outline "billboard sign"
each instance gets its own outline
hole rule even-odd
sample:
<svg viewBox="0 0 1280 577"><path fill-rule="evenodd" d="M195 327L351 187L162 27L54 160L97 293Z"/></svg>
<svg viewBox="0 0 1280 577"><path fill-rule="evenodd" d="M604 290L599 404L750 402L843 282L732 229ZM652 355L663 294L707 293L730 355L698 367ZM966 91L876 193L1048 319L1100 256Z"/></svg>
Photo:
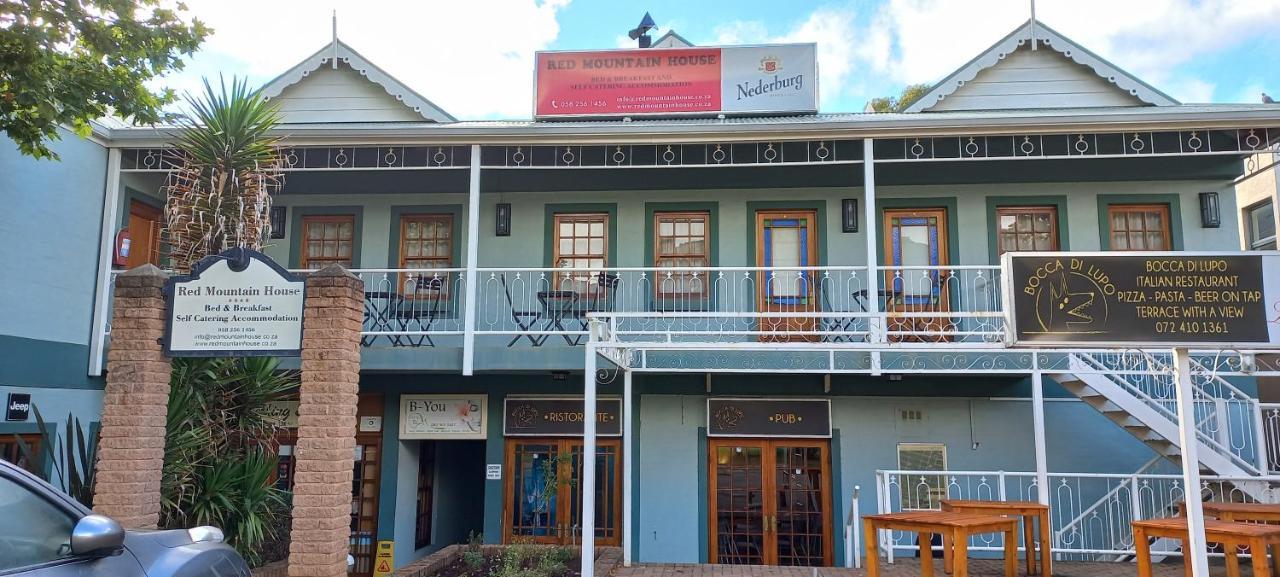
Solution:
<svg viewBox="0 0 1280 577"><path fill-rule="evenodd" d="M1008 253L1004 256L1006 305L1013 344L1037 346L1126 346L1267 348L1280 347L1280 254L1244 253L1151 252L1147 253Z"/></svg>
<svg viewBox="0 0 1280 577"><path fill-rule="evenodd" d="M538 52L535 57L535 118L663 116L737 114L813 113L818 109L816 44L780 44L750 46Z"/></svg>

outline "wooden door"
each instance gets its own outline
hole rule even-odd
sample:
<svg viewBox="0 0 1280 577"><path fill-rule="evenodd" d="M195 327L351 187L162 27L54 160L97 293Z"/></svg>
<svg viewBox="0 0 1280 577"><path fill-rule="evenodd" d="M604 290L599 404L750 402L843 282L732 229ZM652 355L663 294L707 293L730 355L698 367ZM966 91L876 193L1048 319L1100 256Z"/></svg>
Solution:
<svg viewBox="0 0 1280 577"><path fill-rule="evenodd" d="M951 271L944 269L949 264L947 240L948 236L946 210L942 208L894 209L884 211L884 243L887 265L884 275L885 304L891 341L929 342L949 340L947 333L953 329L952 320L946 317L930 317L918 315L922 313L949 311L949 287L955 280ZM892 313L913 313L909 317Z"/></svg>
<svg viewBox="0 0 1280 577"><path fill-rule="evenodd" d="M377 433L361 433L357 435L353 467L349 551L355 560L355 564L349 575L355 576L369 576L373 573L376 550L381 456L380 451L381 435Z"/></svg>
<svg viewBox="0 0 1280 577"><path fill-rule="evenodd" d="M805 269L817 265L816 211L769 211L756 212L756 266L764 269L756 275L756 311L763 313L783 312L789 313L818 311L814 271ZM816 341L814 317L771 317L765 316L760 319L761 340L771 342Z"/></svg>
<svg viewBox="0 0 1280 577"><path fill-rule="evenodd" d="M507 440L506 456L507 470L505 490L504 525L504 543L515 538L541 543L572 545L581 542L582 439L578 438L519 438ZM621 444L620 439L597 439L595 536L597 545L619 545L621 534Z"/></svg>
<svg viewBox="0 0 1280 577"><path fill-rule="evenodd" d="M127 263L127 268L131 269L144 264L151 264L159 266L161 218L161 210L136 200L131 200L129 208L129 218L127 227L130 235L130 250Z"/></svg>
<svg viewBox="0 0 1280 577"><path fill-rule="evenodd" d="M832 562L829 455L829 442L825 440L768 439L712 439L709 443L710 563L803 566L830 566Z"/></svg>

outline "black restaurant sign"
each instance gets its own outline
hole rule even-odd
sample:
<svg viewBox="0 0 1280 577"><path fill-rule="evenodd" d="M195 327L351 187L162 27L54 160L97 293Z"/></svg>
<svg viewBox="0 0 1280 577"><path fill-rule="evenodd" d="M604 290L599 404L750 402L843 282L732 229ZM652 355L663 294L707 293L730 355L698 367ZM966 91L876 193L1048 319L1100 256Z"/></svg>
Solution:
<svg viewBox="0 0 1280 577"><path fill-rule="evenodd" d="M1038 346L1195 346L1280 347L1280 255L1233 253L1227 254L1163 252L1159 253L1018 253L1005 255L1005 296L1014 344Z"/></svg>
<svg viewBox="0 0 1280 577"><path fill-rule="evenodd" d="M504 418L503 427L505 436L583 436L583 398L509 398L504 400ZM598 436L621 436L621 399L597 399L596 430Z"/></svg>
<svg viewBox="0 0 1280 577"><path fill-rule="evenodd" d="M831 424L830 401L825 399L778 399L713 397L707 400L707 437L772 437L831 438Z"/></svg>

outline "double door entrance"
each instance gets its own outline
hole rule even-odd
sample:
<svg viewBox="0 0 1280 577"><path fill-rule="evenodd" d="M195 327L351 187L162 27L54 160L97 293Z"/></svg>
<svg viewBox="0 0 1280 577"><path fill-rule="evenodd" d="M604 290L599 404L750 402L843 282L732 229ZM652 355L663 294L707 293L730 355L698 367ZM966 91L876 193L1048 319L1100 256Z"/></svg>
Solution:
<svg viewBox="0 0 1280 577"><path fill-rule="evenodd" d="M506 460L507 466L504 515L504 541L525 540L541 543L575 545L581 541L582 511L581 493L583 444L581 438L520 438L506 440ZM621 444L619 439L598 438L596 459L595 536L597 545L619 545L621 520Z"/></svg>
<svg viewBox="0 0 1280 577"><path fill-rule="evenodd" d="M797 566L830 566L832 562L831 482L829 468L829 441L805 439L710 439L709 444L710 563Z"/></svg>

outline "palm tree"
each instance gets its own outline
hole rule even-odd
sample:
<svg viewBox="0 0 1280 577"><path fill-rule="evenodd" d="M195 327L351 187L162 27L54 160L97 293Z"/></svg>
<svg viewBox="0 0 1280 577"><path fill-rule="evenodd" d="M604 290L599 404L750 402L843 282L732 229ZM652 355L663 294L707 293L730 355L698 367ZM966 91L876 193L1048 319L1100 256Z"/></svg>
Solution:
<svg viewBox="0 0 1280 577"><path fill-rule="evenodd" d="M247 80L232 78L230 87L220 77L218 91L205 78L203 95L197 97L187 93L188 113L179 118L183 129L170 160L172 168L165 183L165 240L168 246L171 267L178 272L186 272L203 257L236 247L259 250L270 232L269 214L272 194L283 186L282 159L277 146L279 138L269 134L279 121L278 108L259 92L248 88Z"/></svg>

